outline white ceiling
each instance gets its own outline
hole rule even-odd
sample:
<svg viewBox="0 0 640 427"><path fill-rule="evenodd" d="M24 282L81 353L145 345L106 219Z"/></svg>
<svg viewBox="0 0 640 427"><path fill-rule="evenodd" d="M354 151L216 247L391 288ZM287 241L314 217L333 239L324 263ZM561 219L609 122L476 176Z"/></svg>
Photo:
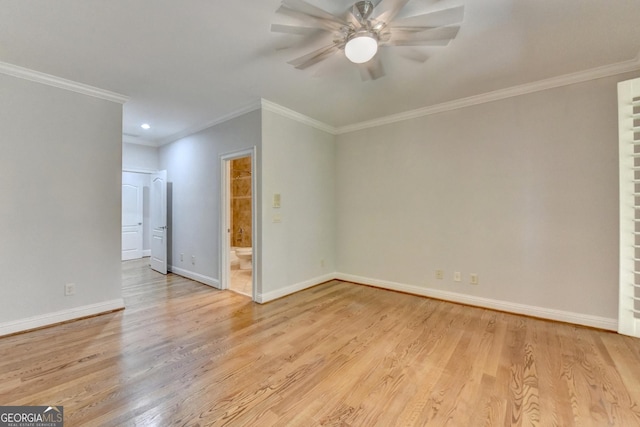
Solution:
<svg viewBox="0 0 640 427"><path fill-rule="evenodd" d="M318 44L277 50L298 40L297 36L272 33L269 25L286 21L275 13L281 0L0 0L0 61L5 62L130 96L131 100L124 107L124 134L140 135L138 139L160 143L257 103L261 97L338 128L398 113L549 78L636 59L640 50L640 0L412 0L407 7L411 12L425 12L464 4L465 16L459 35L446 47L417 48L430 57L423 63L412 62L401 55L408 47L385 48L381 53L387 76L374 81L362 81L356 67L339 54L307 70L297 70L285 62L310 51ZM307 0L333 13L344 13L355 0ZM139 127L144 121L154 126L147 132Z"/></svg>

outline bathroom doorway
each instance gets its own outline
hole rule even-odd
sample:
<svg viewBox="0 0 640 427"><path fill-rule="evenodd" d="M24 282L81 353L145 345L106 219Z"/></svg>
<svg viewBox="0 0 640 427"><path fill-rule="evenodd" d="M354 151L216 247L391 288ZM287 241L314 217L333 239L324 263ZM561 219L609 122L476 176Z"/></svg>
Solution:
<svg viewBox="0 0 640 427"><path fill-rule="evenodd" d="M255 216L255 199L254 150L246 150L221 156L222 164L222 219L221 272L221 288L231 290L240 294L248 296L255 300L254 246Z"/></svg>

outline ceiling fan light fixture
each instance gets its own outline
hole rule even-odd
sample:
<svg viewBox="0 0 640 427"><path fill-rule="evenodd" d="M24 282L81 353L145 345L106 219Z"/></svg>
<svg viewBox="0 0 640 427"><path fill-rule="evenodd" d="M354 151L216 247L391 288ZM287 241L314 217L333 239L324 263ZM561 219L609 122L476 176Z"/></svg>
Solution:
<svg viewBox="0 0 640 427"><path fill-rule="evenodd" d="M350 37L345 46L345 56L352 62L358 64L366 63L376 55L378 48L378 41L376 36L372 33L367 31L368 32L359 32Z"/></svg>
<svg viewBox="0 0 640 427"><path fill-rule="evenodd" d="M346 13L337 15L329 12L313 4L319 2L311 0L281 0L281 7L275 12L300 21L299 25L286 25L272 24L272 31L281 33L308 36L320 31L331 33L332 42L288 62L297 69L304 70L342 51L350 62L357 64L363 80L375 80L385 75L382 58L376 56L380 47L414 46L446 46L457 34L464 17L464 6L454 6L426 13L416 13L416 11L402 11L410 0L357 0ZM406 51L404 56L421 63L427 60L425 56Z"/></svg>

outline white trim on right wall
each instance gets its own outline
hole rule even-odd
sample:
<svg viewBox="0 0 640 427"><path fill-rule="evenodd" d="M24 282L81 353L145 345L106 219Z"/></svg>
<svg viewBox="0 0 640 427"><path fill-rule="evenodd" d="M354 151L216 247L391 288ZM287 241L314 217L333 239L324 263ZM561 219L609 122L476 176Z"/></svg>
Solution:
<svg viewBox="0 0 640 427"><path fill-rule="evenodd" d="M481 104L560 87L585 82L596 79L613 76L630 72L640 70L640 53L635 59L618 63L537 81L455 100L387 116L350 125L343 126L335 129L335 134L342 134L393 123Z"/></svg>
<svg viewBox="0 0 640 427"><path fill-rule="evenodd" d="M269 111L307 125L322 131L335 135L337 134L337 128L319 121L272 102L262 98L261 102L261 106L263 110Z"/></svg>
<svg viewBox="0 0 640 427"><path fill-rule="evenodd" d="M284 288L262 294L261 293L257 294L255 301L262 304L287 296L292 294L330 281L335 279L337 275L335 272L317 277L298 283L288 286Z"/></svg>
<svg viewBox="0 0 640 427"><path fill-rule="evenodd" d="M589 315L535 306L528 305L452 292L426 288L410 285L347 274L337 273L335 278L338 280L371 286L383 289L402 292L436 299L451 302L522 315L603 329L607 330L616 331L618 324L617 319Z"/></svg>

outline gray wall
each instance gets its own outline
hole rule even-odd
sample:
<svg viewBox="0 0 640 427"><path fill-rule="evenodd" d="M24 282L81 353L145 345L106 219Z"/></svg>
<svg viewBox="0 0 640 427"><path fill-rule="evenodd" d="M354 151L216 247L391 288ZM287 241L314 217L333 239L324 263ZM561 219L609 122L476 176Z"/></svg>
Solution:
<svg viewBox="0 0 640 427"><path fill-rule="evenodd" d="M262 113L263 142L262 185L263 204L262 215L262 290L266 301L330 279L327 275L335 272L335 136L263 108ZM272 208L273 194L281 194L281 208ZM273 222L276 215L280 217L281 222Z"/></svg>
<svg viewBox="0 0 640 427"><path fill-rule="evenodd" d="M217 285L220 279L219 254L220 155L257 146L257 200L258 230L254 230L254 248L262 247L262 259L254 254L254 272L257 276L259 293L256 297L258 301L267 301L328 279L327 275L335 271L335 232L334 185L335 144L334 136L278 114L262 109L225 122L160 148L159 167L167 170L171 191L170 218L170 263L174 272L192 277L207 283ZM282 195L282 208L275 210L271 207L274 192ZM273 214L281 215L282 222L273 223ZM196 265L191 264L191 255L196 255ZM184 261L180 261L180 253L184 253ZM269 198L263 203L263 197Z"/></svg>
<svg viewBox="0 0 640 427"><path fill-rule="evenodd" d="M123 155L122 169L125 170L141 171L154 172L158 170L159 160L159 151L157 147L152 147L129 143L122 143Z"/></svg>
<svg viewBox="0 0 640 427"><path fill-rule="evenodd" d="M333 271L369 280L402 284L527 305L611 318L616 318L618 287L618 187L616 82L638 76L634 73L553 89L341 135L334 136L267 110L251 112L160 148L156 165L151 147L129 147L128 167L168 170L171 196L171 264L206 278L219 279L219 154L257 146L258 193L263 258L262 291L269 300L331 276ZM121 172L123 166L121 136L122 105L0 74L0 120L1 138L0 269L3 273L0 325L88 307L114 306L121 302L120 258ZM273 193L282 194L282 207L277 211L270 206ZM76 296L64 297L64 283L76 283ZM478 273L480 285L468 285L468 273ZM452 281L453 270L463 272L463 282ZM445 270L445 280L434 279L435 269ZM190 255L196 255L196 266L190 265ZM185 252L184 264L175 256ZM277 213L282 222L272 222Z"/></svg>
<svg viewBox="0 0 640 427"><path fill-rule="evenodd" d="M0 149L0 169L2 177L0 181L0 262L2 297L0 301L0 323L13 322L40 316L41 320L51 313L68 312L91 305L117 305L121 298L120 236L121 206L121 166L122 105L115 103L5 75L0 75ZM76 295L64 297L65 283L76 283Z"/></svg>
<svg viewBox="0 0 640 427"><path fill-rule="evenodd" d="M525 95L338 136L337 149L337 271L349 275L528 305L609 318L617 317L618 275L618 153L616 83L634 76L622 75ZM480 285L469 285L469 273L479 274ZM452 281L453 271L463 272L462 283ZM435 269L445 270L445 280L435 280Z"/></svg>
<svg viewBox="0 0 640 427"><path fill-rule="evenodd" d="M258 150L256 168L260 170L261 123L259 111L254 111L184 138L159 148L159 168L167 170L169 186L169 215L170 253L169 264L210 284L219 282L219 246L220 164L219 155L256 146ZM192 265L191 256L196 256L196 264ZM179 257L180 252L185 254L183 263Z"/></svg>

